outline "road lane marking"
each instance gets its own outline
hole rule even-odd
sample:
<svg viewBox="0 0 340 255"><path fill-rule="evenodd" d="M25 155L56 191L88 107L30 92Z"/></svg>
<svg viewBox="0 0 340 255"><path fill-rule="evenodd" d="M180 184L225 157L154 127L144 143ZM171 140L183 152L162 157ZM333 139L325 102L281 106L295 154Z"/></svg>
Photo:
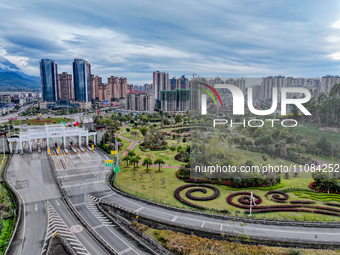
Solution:
<svg viewBox="0 0 340 255"><path fill-rule="evenodd" d="M99 181L96 181L92 182L84 183L69 185L62 186L62 188L68 188L80 186L89 185L101 183L105 183L106 181L107 180L103 180Z"/></svg>
<svg viewBox="0 0 340 255"><path fill-rule="evenodd" d="M121 255L130 251L131 250L133 249L130 247L118 253L120 255Z"/></svg>
<svg viewBox="0 0 340 255"><path fill-rule="evenodd" d="M35 204L35 211L39 210L38 209L37 204Z"/></svg>
<svg viewBox="0 0 340 255"><path fill-rule="evenodd" d="M171 221L171 222L175 222L177 220L178 216L175 216Z"/></svg>
<svg viewBox="0 0 340 255"><path fill-rule="evenodd" d="M81 202L83 203L73 204L74 206L85 205L85 202Z"/></svg>
<svg viewBox="0 0 340 255"><path fill-rule="evenodd" d="M113 192L110 194L99 198L101 199L111 196L116 194L117 193Z"/></svg>
<svg viewBox="0 0 340 255"><path fill-rule="evenodd" d="M135 212L139 212L141 210L145 208L143 207L138 208L140 209L135 210Z"/></svg>
<svg viewBox="0 0 340 255"><path fill-rule="evenodd" d="M220 230L221 231L222 231L223 225L221 225Z"/></svg>
<svg viewBox="0 0 340 255"><path fill-rule="evenodd" d="M201 226L202 229L205 223L204 221Z"/></svg>
<svg viewBox="0 0 340 255"><path fill-rule="evenodd" d="M96 229L104 226L105 225L102 224L98 225L94 227L91 228Z"/></svg>
<svg viewBox="0 0 340 255"><path fill-rule="evenodd" d="M58 206L60 206L59 202L56 200L55 201Z"/></svg>

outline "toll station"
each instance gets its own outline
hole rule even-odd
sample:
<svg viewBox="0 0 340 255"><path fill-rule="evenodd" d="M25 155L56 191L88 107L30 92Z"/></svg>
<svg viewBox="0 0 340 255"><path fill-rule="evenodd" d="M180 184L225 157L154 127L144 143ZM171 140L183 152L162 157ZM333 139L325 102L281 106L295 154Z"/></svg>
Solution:
<svg viewBox="0 0 340 255"><path fill-rule="evenodd" d="M38 151L43 147L48 148L50 147L50 142L53 147L53 141L57 139L58 149L60 145L61 146L66 149L66 147L73 143L67 141L75 139L75 144L77 143L80 149L82 145L89 146L89 137L92 137L93 144L96 144L96 136L97 132L91 131L84 128L74 127L68 127L64 124L50 125L46 125L39 127L29 128L25 131L21 131L19 135L14 136L8 138L9 145L9 149L10 153L13 153L13 144L20 147L15 149L20 151L22 153L25 145L30 152L32 152L32 147L34 144Z"/></svg>

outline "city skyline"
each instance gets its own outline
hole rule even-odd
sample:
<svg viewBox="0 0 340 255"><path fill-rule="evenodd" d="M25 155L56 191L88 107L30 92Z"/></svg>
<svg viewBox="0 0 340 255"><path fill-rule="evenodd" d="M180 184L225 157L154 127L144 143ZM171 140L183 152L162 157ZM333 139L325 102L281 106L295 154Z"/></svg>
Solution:
<svg viewBox="0 0 340 255"><path fill-rule="evenodd" d="M5 0L0 4L0 11L5 22L1 27L0 46L0 55L5 57L28 74L39 76L39 60L43 58L55 59L60 69L71 74L73 65L67 59L80 57L88 60L101 77L110 77L113 73L120 77L129 77L131 83L143 84L152 82L152 72L156 70L168 72L170 77L177 76L194 72L205 78L222 77L264 77L276 74L297 77L320 77L328 74L337 75L340 69L340 59L339 32L340 25L338 12L340 4L334 0L326 6L322 2L312 1L305 3L297 3L293 1L250 3L240 3L236 1L221 2L217 1L206 3L200 1L170 2L175 8L166 8L160 3L150 3L146 1L131 1L127 3L114 3L108 2L94 3L85 0L79 10L79 4L63 1L42 3L36 0L12 2ZM128 17L129 22L121 22Z"/></svg>

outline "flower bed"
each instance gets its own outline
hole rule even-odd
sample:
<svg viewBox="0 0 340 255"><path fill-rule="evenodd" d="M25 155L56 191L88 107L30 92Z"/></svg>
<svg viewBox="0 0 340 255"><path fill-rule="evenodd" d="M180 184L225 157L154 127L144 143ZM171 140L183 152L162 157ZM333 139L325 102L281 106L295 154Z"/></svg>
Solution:
<svg viewBox="0 0 340 255"><path fill-rule="evenodd" d="M185 160L181 159L179 154L176 154L174 158L178 161L183 162L188 162L188 161L186 158Z"/></svg>

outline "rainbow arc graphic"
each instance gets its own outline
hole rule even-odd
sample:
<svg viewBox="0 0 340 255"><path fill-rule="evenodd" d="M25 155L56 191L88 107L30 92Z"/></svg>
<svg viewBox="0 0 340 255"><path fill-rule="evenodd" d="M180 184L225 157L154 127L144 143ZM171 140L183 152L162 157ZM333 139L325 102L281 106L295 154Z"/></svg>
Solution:
<svg viewBox="0 0 340 255"><path fill-rule="evenodd" d="M207 84L201 82L197 82L200 84L208 88L215 94L219 101L221 106L222 106L222 102L220 97L216 90L214 88ZM206 113L206 97L203 93L201 96L202 96L202 114L205 115ZM197 87L203 91L205 91L213 100L215 105L217 106L217 103L214 97L211 92L204 88Z"/></svg>

